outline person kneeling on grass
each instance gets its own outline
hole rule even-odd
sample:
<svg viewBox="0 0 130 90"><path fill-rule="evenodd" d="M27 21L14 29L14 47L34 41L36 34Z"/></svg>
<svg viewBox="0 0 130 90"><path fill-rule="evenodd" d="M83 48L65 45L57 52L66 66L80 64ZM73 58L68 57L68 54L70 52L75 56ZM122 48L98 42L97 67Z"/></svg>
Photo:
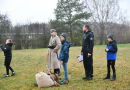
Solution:
<svg viewBox="0 0 130 90"><path fill-rule="evenodd" d="M107 66L108 72L106 77L102 79L106 80L104 79L110 79L110 64L112 66L113 74L113 78L110 80L112 81L116 80L116 75L115 66L115 62L117 55L117 45L115 40L113 40L113 36L114 35L110 34L107 36L109 44L108 42L107 47L105 50L107 53Z"/></svg>
<svg viewBox="0 0 130 90"><path fill-rule="evenodd" d="M7 74L4 78L9 77L9 68L12 72L12 75L11 76L15 75L15 73L11 67L10 65L12 57L12 53L11 49L12 51L12 46L13 44L11 39L7 39L6 41L6 45L4 49L2 44L1 46L0 44L2 51L4 51L5 58L5 62L4 65L6 66L6 70Z"/></svg>
<svg viewBox="0 0 130 90"><path fill-rule="evenodd" d="M67 40L67 38L66 40L67 34L66 33L62 33L60 37L62 45L59 57L59 60L63 66L64 71L65 75L65 77L61 82L60 84L62 85L63 84L68 84L69 83L68 76L67 64L69 57L69 52L70 44Z"/></svg>

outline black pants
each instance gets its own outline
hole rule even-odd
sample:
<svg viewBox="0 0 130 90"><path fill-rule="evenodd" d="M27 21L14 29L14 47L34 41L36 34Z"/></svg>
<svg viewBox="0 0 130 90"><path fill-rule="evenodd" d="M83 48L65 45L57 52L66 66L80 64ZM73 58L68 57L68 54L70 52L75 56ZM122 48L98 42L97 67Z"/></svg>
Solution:
<svg viewBox="0 0 130 90"><path fill-rule="evenodd" d="M6 72L8 76L9 74L9 69L13 72L14 72L12 68L10 66L6 66Z"/></svg>
<svg viewBox="0 0 130 90"><path fill-rule="evenodd" d="M9 75L9 69L13 72L14 72L12 68L10 66L11 61L12 57L5 57L5 61L6 71L7 75Z"/></svg>
<svg viewBox="0 0 130 90"><path fill-rule="evenodd" d="M88 53L83 53L83 62L85 71L86 77L90 77L88 76L93 77L93 57L92 53L90 57L88 57Z"/></svg>
<svg viewBox="0 0 130 90"><path fill-rule="evenodd" d="M110 74L110 65L112 67L113 73L114 75L115 73L115 60L107 60L107 64L108 74Z"/></svg>

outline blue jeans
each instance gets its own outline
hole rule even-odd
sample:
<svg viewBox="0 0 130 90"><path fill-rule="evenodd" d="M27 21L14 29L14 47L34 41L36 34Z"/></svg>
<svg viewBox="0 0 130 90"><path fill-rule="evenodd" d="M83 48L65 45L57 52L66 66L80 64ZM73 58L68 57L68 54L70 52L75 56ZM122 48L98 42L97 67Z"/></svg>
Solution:
<svg viewBox="0 0 130 90"><path fill-rule="evenodd" d="M67 63L63 63L63 67L65 76L65 78L63 79L68 80L68 72L67 67Z"/></svg>

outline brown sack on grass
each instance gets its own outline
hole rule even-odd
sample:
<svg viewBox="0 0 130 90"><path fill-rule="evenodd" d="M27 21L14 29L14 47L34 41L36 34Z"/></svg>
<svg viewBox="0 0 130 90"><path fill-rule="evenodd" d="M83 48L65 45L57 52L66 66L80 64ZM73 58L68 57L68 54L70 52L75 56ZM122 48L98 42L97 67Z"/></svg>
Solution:
<svg viewBox="0 0 130 90"><path fill-rule="evenodd" d="M36 79L36 82L38 86L38 88L47 87L53 86L54 84L54 83L50 77L50 76L43 72L41 72L35 75Z"/></svg>

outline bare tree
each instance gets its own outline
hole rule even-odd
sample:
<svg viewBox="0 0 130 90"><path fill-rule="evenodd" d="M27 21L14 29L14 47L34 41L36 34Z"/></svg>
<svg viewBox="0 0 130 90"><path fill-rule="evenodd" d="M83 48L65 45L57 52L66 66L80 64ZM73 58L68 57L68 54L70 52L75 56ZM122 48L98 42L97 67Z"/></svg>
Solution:
<svg viewBox="0 0 130 90"><path fill-rule="evenodd" d="M11 23L10 18L9 20L7 13L6 15L0 14L0 43L4 43L6 41L4 40L8 38L5 37L9 34L9 31L11 27Z"/></svg>
<svg viewBox="0 0 130 90"><path fill-rule="evenodd" d="M87 8L86 9L88 12L92 14L90 20L92 22L94 22L94 26L99 29L94 29L96 30L100 30L98 31L97 31L97 35L98 33L100 43L99 43L100 45L103 44L104 40L104 35L106 28L106 27L108 24L106 23L110 22L115 23L113 22L118 22L118 21L120 17L120 13L119 9L120 11L119 5L119 1L121 0L84 0Z"/></svg>

